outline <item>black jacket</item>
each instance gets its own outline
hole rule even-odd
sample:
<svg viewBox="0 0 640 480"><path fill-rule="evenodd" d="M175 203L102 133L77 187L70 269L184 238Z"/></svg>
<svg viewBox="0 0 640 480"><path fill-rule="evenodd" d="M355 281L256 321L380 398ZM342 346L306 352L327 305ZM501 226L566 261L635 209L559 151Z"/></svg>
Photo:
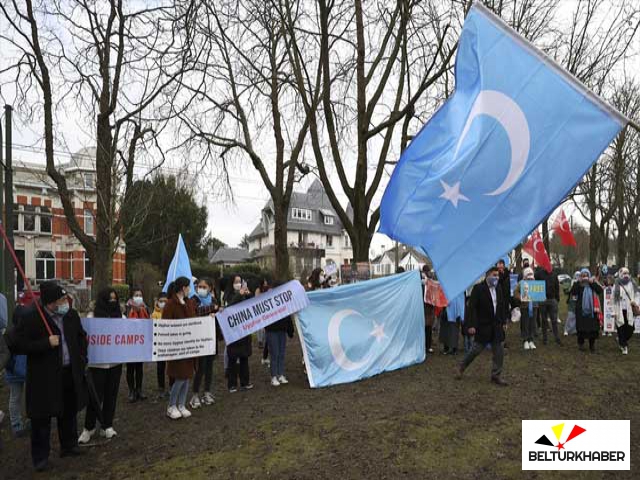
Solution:
<svg viewBox="0 0 640 480"><path fill-rule="evenodd" d="M287 316L282 319L275 322L265 327L266 331L274 332L279 331L285 331L289 337L289 338L293 338L294 332L293 322L290 316Z"/></svg>
<svg viewBox="0 0 640 480"><path fill-rule="evenodd" d="M550 300L554 299L558 301L560 300L560 287L559 282L557 276L553 271L550 273L543 269L538 270L540 271L536 271L536 279L545 281L546 298Z"/></svg>
<svg viewBox="0 0 640 480"><path fill-rule="evenodd" d="M249 357L252 353L252 335L249 335L239 340L227 345L227 352L228 356L239 357ZM227 306L231 306L250 298L250 295L245 296L238 293L234 292L228 300Z"/></svg>
<svg viewBox="0 0 640 480"><path fill-rule="evenodd" d="M488 343L494 341L503 342L505 337L504 331L504 327L509 317L509 300L504 295L502 289L498 286L496 289L496 297L497 303L495 313L489 287L485 281L474 286L470 297L469 306L469 315L467 329L472 327L476 329L475 340L480 343Z"/></svg>
<svg viewBox="0 0 640 480"><path fill-rule="evenodd" d="M583 333L588 333L599 332L600 326L598 317L596 313L589 315L585 315L582 310L582 301L584 290L585 288L579 283L575 283L571 289L569 294L571 299L575 301L576 331ZM603 289L596 281L590 285L593 293L599 296L603 294Z"/></svg>
<svg viewBox="0 0 640 480"><path fill-rule="evenodd" d="M27 415L31 418L55 417L63 414L64 406L62 385L63 379L63 355L61 345L53 349L49 343L49 335L34 304L20 311L17 326L8 333L8 344L13 354L27 354L26 401ZM76 396L76 410L80 411L87 405L87 390L84 372L87 362L87 338L76 310L71 309L63 319L65 337L68 348ZM49 325L54 335L60 335L60 331L53 320L49 316L46 309L42 307Z"/></svg>
<svg viewBox="0 0 640 480"><path fill-rule="evenodd" d="M499 281L498 286L502 291L504 298L506 298L509 303L511 303L511 298L510 277L510 273L506 268L503 273L499 275Z"/></svg>

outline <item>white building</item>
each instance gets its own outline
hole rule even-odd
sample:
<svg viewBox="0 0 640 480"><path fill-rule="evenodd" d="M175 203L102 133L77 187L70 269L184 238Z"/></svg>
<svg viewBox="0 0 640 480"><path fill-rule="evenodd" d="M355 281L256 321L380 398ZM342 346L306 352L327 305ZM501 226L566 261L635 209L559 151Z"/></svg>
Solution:
<svg viewBox="0 0 640 480"><path fill-rule="evenodd" d="M306 192L293 192L287 216L287 240L290 258L290 270L295 277L303 277L311 272L314 268L323 267L328 263L343 265L352 263L353 256L350 240L331 204L320 181L316 179ZM274 237L275 221L272 202L270 199L263 209L261 221L249 235L249 249L254 257L263 267L274 268Z"/></svg>
<svg viewBox="0 0 640 480"><path fill-rule="evenodd" d="M416 270L422 270L423 266L427 265L431 266L429 259L412 248L403 245L398 245L398 266L403 268L407 271ZM395 273L396 269L396 249L392 248L385 251L380 255L371 260L371 270L372 276L377 277L390 275Z"/></svg>

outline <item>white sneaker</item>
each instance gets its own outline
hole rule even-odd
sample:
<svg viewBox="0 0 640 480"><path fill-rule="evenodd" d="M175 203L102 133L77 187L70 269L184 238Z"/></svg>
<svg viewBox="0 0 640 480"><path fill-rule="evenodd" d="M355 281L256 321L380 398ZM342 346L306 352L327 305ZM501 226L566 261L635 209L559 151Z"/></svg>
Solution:
<svg viewBox="0 0 640 480"><path fill-rule="evenodd" d="M523 345L524 350L529 350L530 348L530 343L527 341L525 341Z"/></svg>
<svg viewBox="0 0 640 480"><path fill-rule="evenodd" d="M627 355L628 353L628 347L624 347L622 353L623 355Z"/></svg>
<svg viewBox="0 0 640 480"><path fill-rule="evenodd" d="M169 406L166 413L168 417L174 420L182 418L182 415L178 408L174 406Z"/></svg>
<svg viewBox="0 0 640 480"><path fill-rule="evenodd" d="M117 436L117 432L111 427L105 430L101 431L101 433L106 439L110 439L116 436Z"/></svg>
<svg viewBox="0 0 640 480"><path fill-rule="evenodd" d="M532 341L530 342L529 343L529 347L530 349L535 350L537 348L533 341Z"/></svg>
<svg viewBox="0 0 640 480"><path fill-rule="evenodd" d="M194 394L191 399L189 403L190 407L193 409L197 409L201 407L202 405L199 397L198 394Z"/></svg>
<svg viewBox="0 0 640 480"><path fill-rule="evenodd" d="M212 393L210 392L205 392L203 396L202 401L201 403L204 405L210 405L214 404L214 397Z"/></svg>
<svg viewBox="0 0 640 480"><path fill-rule="evenodd" d="M271 385L275 387L280 386L280 383L277 377L273 376L271 380Z"/></svg>
<svg viewBox="0 0 640 480"><path fill-rule="evenodd" d="M179 405L178 410L180 414L183 418L188 418L193 415L191 413L185 406L180 406Z"/></svg>
<svg viewBox="0 0 640 480"><path fill-rule="evenodd" d="M280 375L282 376L278 377L278 382L279 380L280 384L287 384L289 383L285 376L284 375Z"/></svg>
<svg viewBox="0 0 640 480"><path fill-rule="evenodd" d="M564 334L564 336L568 336L568 332L565 331Z"/></svg>
<svg viewBox="0 0 640 480"><path fill-rule="evenodd" d="M78 439L78 443L83 444L89 443L89 442L96 431L95 429L91 430L83 429L82 433L81 434Z"/></svg>
<svg viewBox="0 0 640 480"><path fill-rule="evenodd" d="M261 360L261 364L263 365L270 366L270 361L267 357L267 359L262 358Z"/></svg>

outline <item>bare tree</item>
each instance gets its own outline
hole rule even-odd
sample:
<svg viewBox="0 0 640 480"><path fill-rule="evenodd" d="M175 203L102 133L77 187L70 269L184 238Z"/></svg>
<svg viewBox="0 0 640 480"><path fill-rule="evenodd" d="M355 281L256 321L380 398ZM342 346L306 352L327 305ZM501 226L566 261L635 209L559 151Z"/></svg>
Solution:
<svg viewBox="0 0 640 480"><path fill-rule="evenodd" d="M204 157L215 163L221 164L225 173L248 160L258 173L270 196L273 210L262 213L275 221L275 274L278 279L287 279L289 275L289 257L287 237L287 215L294 184L309 171L302 158L309 125L307 115L300 105L298 92L292 83L291 66L288 58L282 21L277 12L278 5L275 1L253 0L226 0L217 2L205 2L197 24L197 49L205 54L195 73L183 82L183 86L199 99L181 116L183 128L186 133L185 143L191 147L200 147ZM293 10L299 7L298 1L287 1ZM319 93L310 102L317 106Z"/></svg>
<svg viewBox="0 0 640 480"><path fill-rule="evenodd" d="M69 227L86 250L94 265L93 286L95 291L109 285L112 279L112 257L120 241L123 226L118 212L122 208L137 208L143 214L139 199L130 199L128 193L133 182L138 154L156 155L163 159L158 137L171 117L176 114L173 107L179 81L195 60L189 55L190 23L193 13L191 2L137 8L124 5L123 0L54 0L48 1L12 0L0 3L3 22L10 28L3 28L0 41L17 53L14 64L1 72L5 78L12 73L19 104L26 111L41 112L43 116L43 131L47 173L55 183ZM63 136L55 121L57 117L67 116L71 112L78 116L86 129L95 131L96 158L96 191L95 235L85 232L77 217L73 192L56 162L55 147Z"/></svg>

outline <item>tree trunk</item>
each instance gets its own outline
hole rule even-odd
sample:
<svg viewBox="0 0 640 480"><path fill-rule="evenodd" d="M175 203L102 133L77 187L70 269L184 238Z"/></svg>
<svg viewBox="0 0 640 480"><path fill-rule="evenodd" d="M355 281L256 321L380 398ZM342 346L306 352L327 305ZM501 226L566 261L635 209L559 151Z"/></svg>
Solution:
<svg viewBox="0 0 640 480"><path fill-rule="evenodd" d="M596 223L593 215L590 223L589 234L589 261L590 269L594 272L597 266L598 262L599 246L600 232Z"/></svg>
<svg viewBox="0 0 640 480"><path fill-rule="evenodd" d="M288 230L287 225L287 208L283 203L283 199L273 199L274 209L274 215L275 219L274 234L275 266L274 273L276 281L286 281L290 279L289 257L287 237Z"/></svg>
<svg viewBox="0 0 640 480"><path fill-rule="evenodd" d="M92 290L94 298L99 291L109 286L112 282L112 252L113 240L112 224L114 213L112 209L112 174L111 170L112 158L112 134L108 114L99 113L97 120L96 182L96 206L94 232L96 237L96 247L95 252L87 252L93 263L93 277Z"/></svg>
<svg viewBox="0 0 640 480"><path fill-rule="evenodd" d="M550 240L549 235L548 216L542 223L542 229L543 243L546 250L549 256L550 259L551 257Z"/></svg>

